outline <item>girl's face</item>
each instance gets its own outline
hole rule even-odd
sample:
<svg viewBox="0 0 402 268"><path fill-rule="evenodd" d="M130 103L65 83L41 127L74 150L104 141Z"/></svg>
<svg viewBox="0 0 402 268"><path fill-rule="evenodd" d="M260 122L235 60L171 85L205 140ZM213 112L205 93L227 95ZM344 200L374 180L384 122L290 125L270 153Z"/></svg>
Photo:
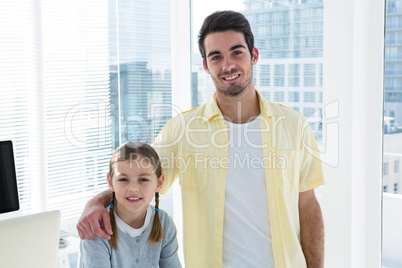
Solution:
<svg viewBox="0 0 402 268"><path fill-rule="evenodd" d="M154 171L154 166L146 159L141 157L135 160L118 161L114 163L114 173L112 179L108 173L107 179L110 189L115 192L117 202L115 206L115 212L120 218L128 224L131 222L141 220L145 217L148 204L152 201L154 194L160 190L163 185L164 177L163 175L158 179Z"/></svg>

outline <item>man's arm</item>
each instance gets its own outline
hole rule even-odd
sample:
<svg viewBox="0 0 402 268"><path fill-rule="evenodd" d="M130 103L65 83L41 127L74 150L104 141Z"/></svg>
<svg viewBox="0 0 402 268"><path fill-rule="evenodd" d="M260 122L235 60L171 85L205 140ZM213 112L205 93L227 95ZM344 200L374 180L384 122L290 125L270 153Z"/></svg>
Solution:
<svg viewBox="0 0 402 268"><path fill-rule="evenodd" d="M318 202L315 197L314 190L309 190L304 192L299 193L299 210L300 226L300 230L302 249L305 256L308 268L324 268L324 228L321 210L320 206Z"/></svg>
<svg viewBox="0 0 402 268"><path fill-rule="evenodd" d="M87 203L76 227L77 227L78 232L81 239L93 239L99 237L106 239L110 239L110 235L113 233L111 227L110 218L108 213L105 207L109 205L111 200L111 190L107 189L94 197Z"/></svg>

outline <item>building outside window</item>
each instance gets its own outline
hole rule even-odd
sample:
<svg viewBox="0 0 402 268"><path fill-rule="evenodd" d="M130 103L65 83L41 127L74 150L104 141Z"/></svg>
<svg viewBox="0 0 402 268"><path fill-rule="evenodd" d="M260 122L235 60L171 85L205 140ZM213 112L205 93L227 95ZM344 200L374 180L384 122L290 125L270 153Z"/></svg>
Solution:
<svg viewBox="0 0 402 268"><path fill-rule="evenodd" d="M315 65L313 64L304 64L304 86L307 87L314 87L315 85L315 76L316 74L315 69Z"/></svg>
<svg viewBox="0 0 402 268"><path fill-rule="evenodd" d="M261 65L260 68L260 85L263 86L270 86L270 65Z"/></svg>
<svg viewBox="0 0 402 268"><path fill-rule="evenodd" d="M110 58L110 88L112 99L114 121L113 130L114 148L127 141L152 143L164 125L172 117L171 76L170 1L109 0Z"/></svg>
<svg viewBox="0 0 402 268"><path fill-rule="evenodd" d="M289 64L288 66L288 70L289 84L288 82L289 87L299 87L300 75L299 69L300 65L298 64Z"/></svg>
<svg viewBox="0 0 402 268"><path fill-rule="evenodd" d="M285 85L285 78L284 80L285 74L285 65L283 64L277 64L275 65L274 66L274 86L277 87L284 87Z"/></svg>
<svg viewBox="0 0 402 268"><path fill-rule="evenodd" d="M299 97L300 93L297 91L292 91L288 93L288 101L291 102L296 102L296 103L300 102L300 98Z"/></svg>
<svg viewBox="0 0 402 268"><path fill-rule="evenodd" d="M278 91L274 92L274 101L277 102L283 102L285 101L284 92L281 92Z"/></svg>

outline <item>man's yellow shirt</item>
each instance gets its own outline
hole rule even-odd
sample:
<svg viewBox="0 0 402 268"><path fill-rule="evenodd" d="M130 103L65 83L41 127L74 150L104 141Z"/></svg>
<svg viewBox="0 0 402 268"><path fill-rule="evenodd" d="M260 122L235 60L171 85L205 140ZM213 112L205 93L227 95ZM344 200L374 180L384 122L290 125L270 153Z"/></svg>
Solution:
<svg viewBox="0 0 402 268"><path fill-rule="evenodd" d="M208 103L181 114L168 121L155 141L154 146L161 159L165 181L161 193L165 193L178 177L181 186L183 207L183 231L185 267L191 268L222 267L222 250L226 179L228 159L228 145L227 127L214 95ZM275 267L289 267L302 268L307 266L301 247L298 204L299 192L310 190L324 184L319 151L313 134L308 123L301 114L287 107L267 101L257 92L260 105L260 116L266 191L268 198L271 232L272 244Z"/></svg>

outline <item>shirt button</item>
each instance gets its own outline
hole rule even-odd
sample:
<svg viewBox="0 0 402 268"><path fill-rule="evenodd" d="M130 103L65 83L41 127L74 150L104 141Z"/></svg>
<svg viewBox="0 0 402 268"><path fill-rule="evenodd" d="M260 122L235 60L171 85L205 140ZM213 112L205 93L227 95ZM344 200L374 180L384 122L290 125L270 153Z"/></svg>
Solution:
<svg viewBox="0 0 402 268"><path fill-rule="evenodd" d="M137 237L136 242L140 242L140 238L139 240Z"/></svg>
<svg viewBox="0 0 402 268"><path fill-rule="evenodd" d="M288 153L289 158L292 154L291 152L288 152Z"/></svg>
<svg viewBox="0 0 402 268"><path fill-rule="evenodd" d="M219 220L218 225L222 225L222 222L220 221Z"/></svg>
<svg viewBox="0 0 402 268"><path fill-rule="evenodd" d="M140 262L139 261L138 257L136 260L136 263Z"/></svg>

